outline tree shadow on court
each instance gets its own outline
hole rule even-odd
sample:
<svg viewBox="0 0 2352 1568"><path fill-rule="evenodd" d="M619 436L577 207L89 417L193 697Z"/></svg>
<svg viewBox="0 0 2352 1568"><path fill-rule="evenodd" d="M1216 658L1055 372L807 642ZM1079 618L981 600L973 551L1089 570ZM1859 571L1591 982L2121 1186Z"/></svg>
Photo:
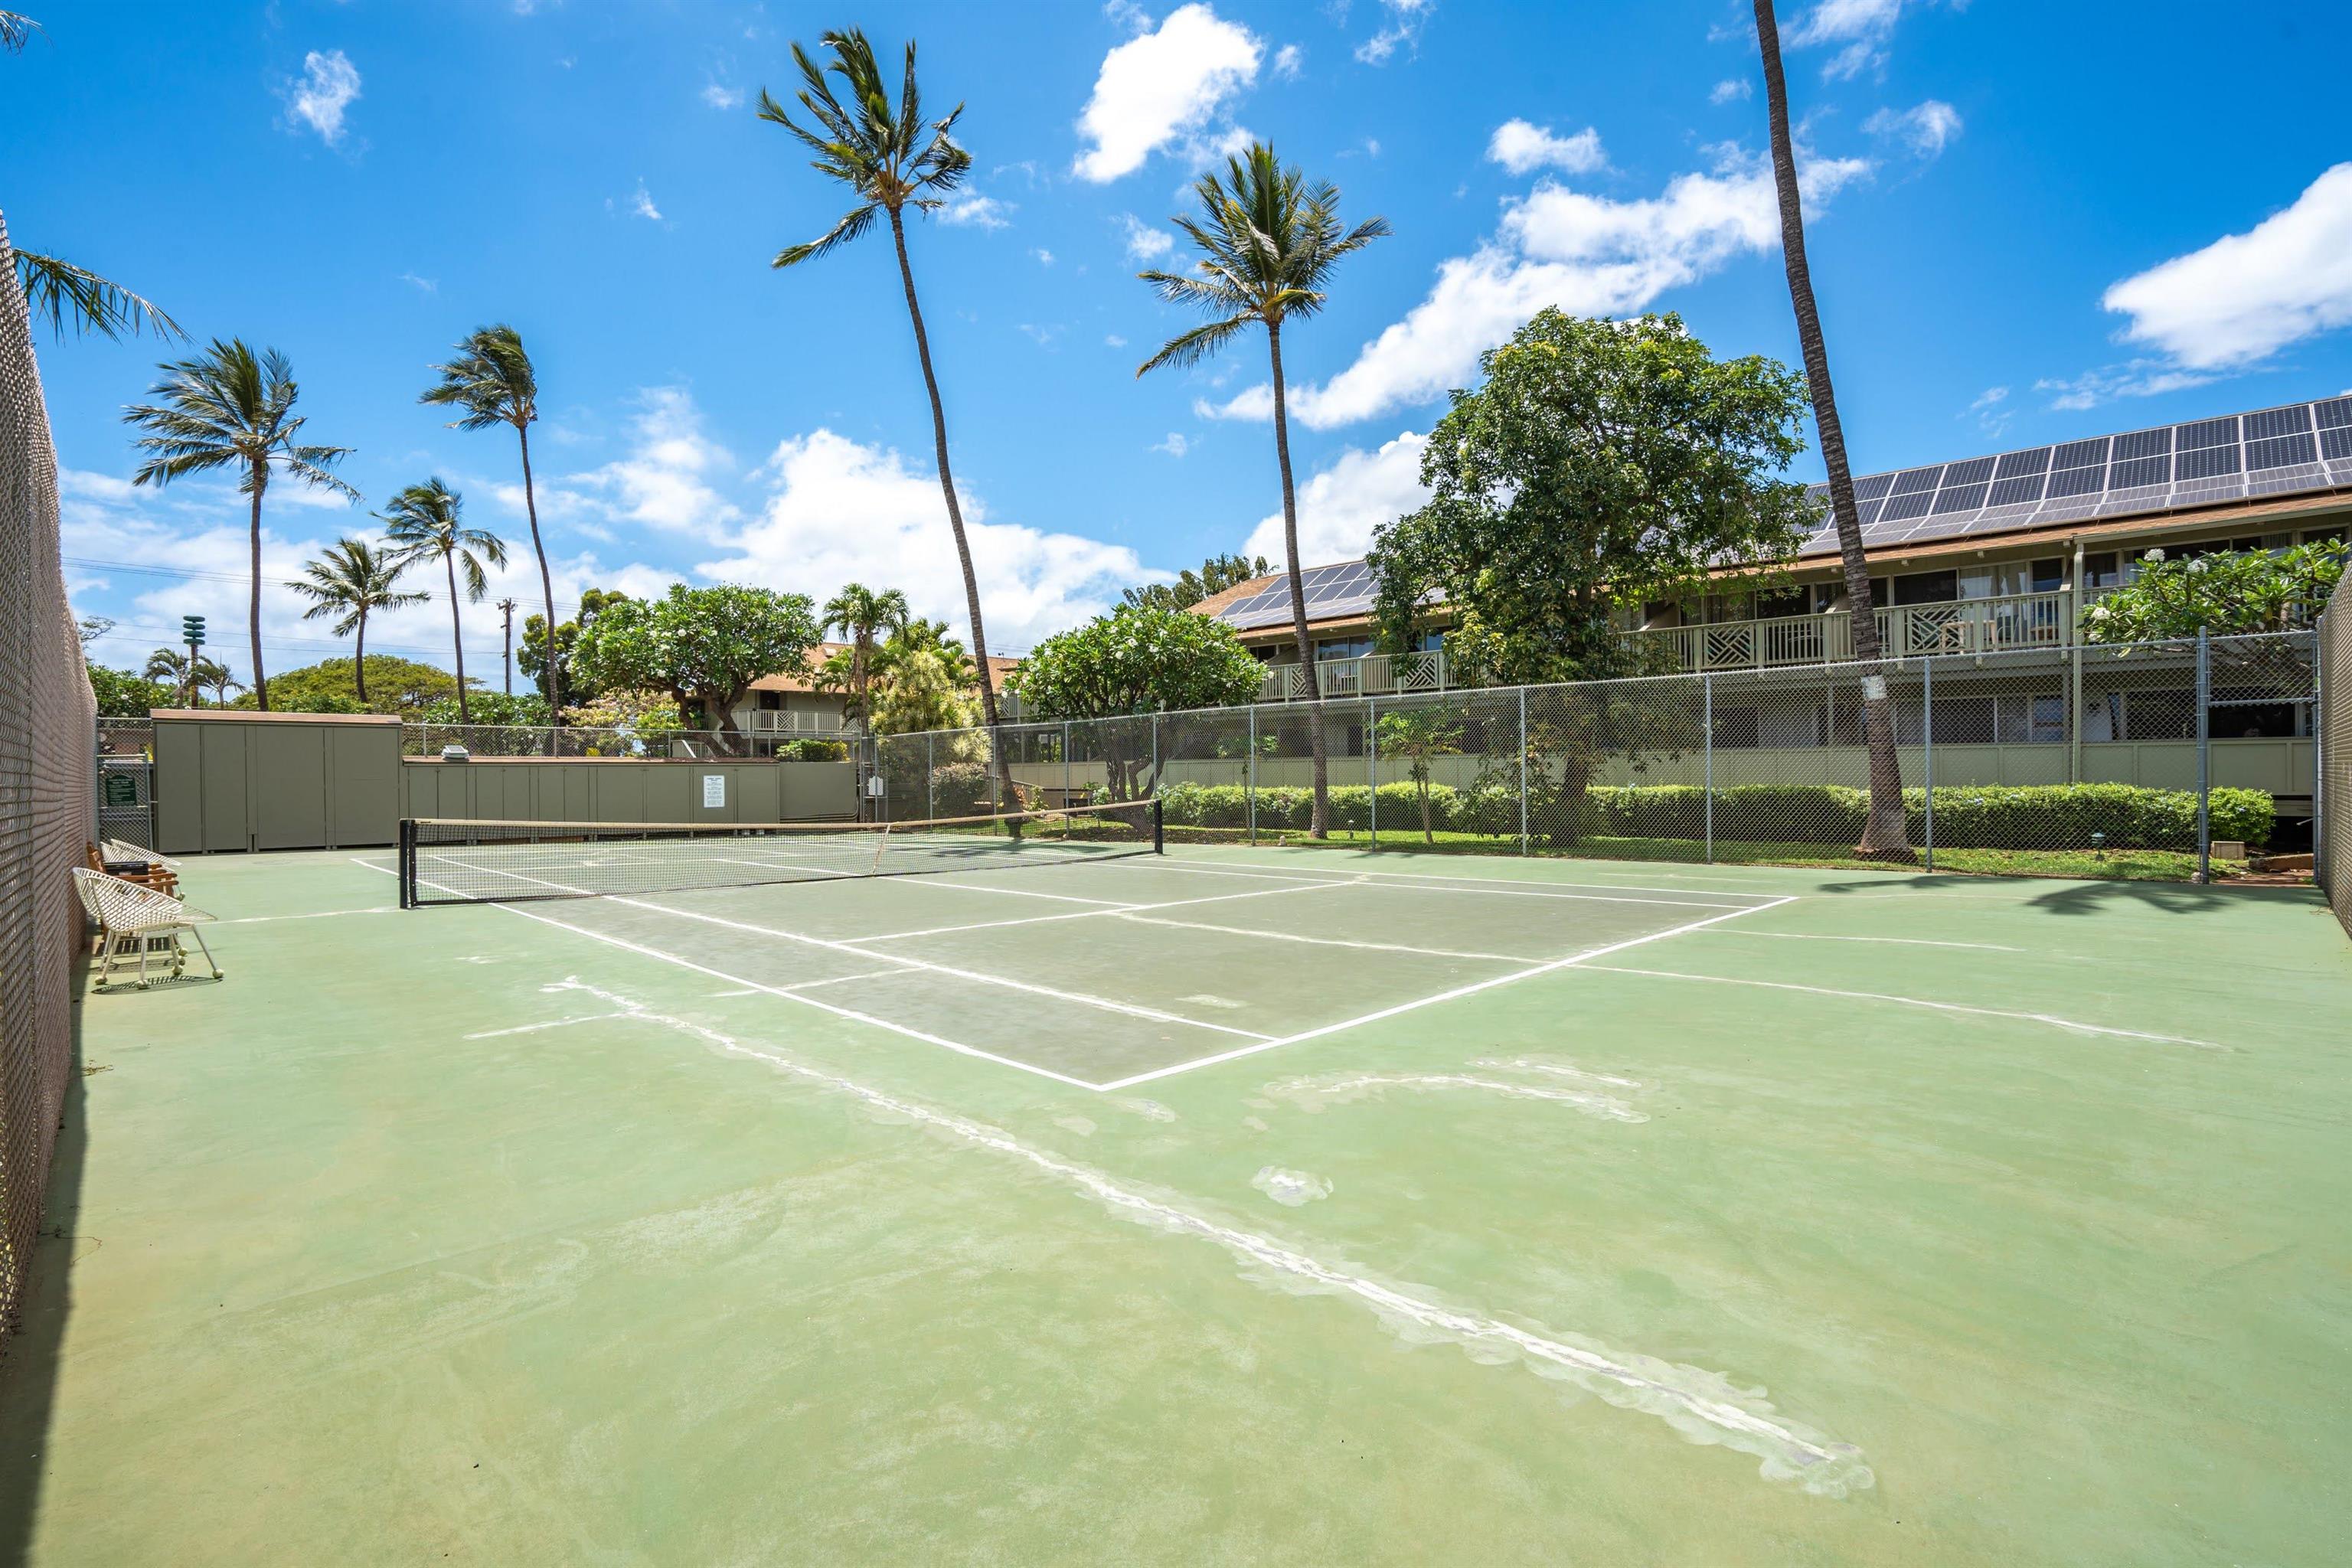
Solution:
<svg viewBox="0 0 2352 1568"><path fill-rule="evenodd" d="M65 1092L37 1235L13 1330L0 1342L0 1452L7 1458L0 1466L0 1568L15 1568L27 1561L46 1463L64 1330L71 1300L70 1276L73 1262L96 1246L96 1239L77 1235L80 1194L88 1143L83 1046L83 969L78 964L73 973L72 1035Z"/></svg>
<svg viewBox="0 0 2352 1568"><path fill-rule="evenodd" d="M2176 882L2088 879L2063 883L2021 902L2018 908L2066 916L2087 915L2119 908L2141 908L2171 914L2205 913L2250 898L2279 899L2325 908L2319 893L2307 888L2234 887L2226 884L2202 885ZM1964 889L2003 886L2001 879L1926 874L1916 876L1822 884L1822 894L1911 892L1926 895Z"/></svg>

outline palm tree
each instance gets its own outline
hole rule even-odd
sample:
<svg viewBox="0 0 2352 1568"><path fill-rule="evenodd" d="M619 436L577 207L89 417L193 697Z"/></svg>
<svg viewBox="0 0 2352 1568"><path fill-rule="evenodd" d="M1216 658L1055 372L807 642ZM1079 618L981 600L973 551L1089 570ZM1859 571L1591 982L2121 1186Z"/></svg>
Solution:
<svg viewBox="0 0 2352 1568"><path fill-rule="evenodd" d="M354 686L359 702L365 707L364 642L366 620L371 611L403 607L428 601L427 593L396 590L397 581L413 558L377 550L363 539L346 537L304 566L303 576L286 584L294 592L314 602L303 617L307 620L334 616L333 636L355 635Z"/></svg>
<svg viewBox="0 0 2352 1568"><path fill-rule="evenodd" d="M238 489L249 498L251 568L249 614L250 647L258 708L269 709L261 645L261 508L273 466L305 483L358 500L357 490L328 471L352 449L300 443L299 437L306 419L291 413L299 393L287 357L274 349L257 353L242 340L214 340L209 348L190 358L161 364L164 376L150 391L159 403L128 407L124 420L149 431L134 444L149 455L133 475L133 483L164 485L174 479L234 465L242 469Z"/></svg>
<svg viewBox="0 0 2352 1568"><path fill-rule="evenodd" d="M547 642L546 692L551 717L562 711L562 664L555 648L557 626L548 558L536 513L534 483L528 442L528 426L537 419L535 371L516 329L499 323L477 329L456 346L456 358L432 368L442 379L420 395L420 403L460 408L466 412L450 423L457 428L479 431L503 423L515 428L519 441L529 523L546 606L545 625ZM555 738L551 729L549 744L551 754Z"/></svg>
<svg viewBox="0 0 2352 1568"><path fill-rule="evenodd" d="M399 490L380 517L386 524L386 542L399 566L427 556L439 556L446 572L451 606L460 724L470 724L464 665L459 581L462 571L466 602L479 602L488 591L484 562L502 568L507 561L504 542L491 532L462 524L462 499L437 478Z"/></svg>
<svg viewBox="0 0 2352 1568"><path fill-rule="evenodd" d="M1391 230L1378 216L1344 231L1338 216L1339 190L1328 181L1309 186L1300 170L1282 167L1271 145L1260 142L1230 161L1223 179L1213 169L1196 183L1201 215L1174 220L1202 255L1188 274L1150 270L1139 274L1166 302L1197 308L1212 320L1168 342L1138 369L1138 377L1162 365L1194 365L1256 324L1265 326L1271 359L1275 433L1282 494L1294 633L1309 702L1313 763L1312 837L1326 837L1328 830L1328 752L1317 668L1308 634L1297 532L1297 506L1289 447L1281 333L1286 319L1310 317L1327 303L1328 281L1338 261Z"/></svg>
<svg viewBox="0 0 2352 1568"><path fill-rule="evenodd" d="M1899 861L1911 861L1898 759L1874 606L1845 447L1806 256L1801 190L1791 139L1786 89L1772 0L1753 0L1767 92L1769 129L1787 276L1813 406L1846 584L1854 658L1863 667L1864 713L1870 786L1870 803L1857 856Z"/></svg>
<svg viewBox="0 0 2352 1568"><path fill-rule="evenodd" d="M192 659L187 650L167 647L155 649L149 657L142 674L150 680L170 683L180 694L180 700L191 707L200 707L199 692L208 688L217 690L219 700L225 700L227 689L241 685L233 679L226 666L200 653Z"/></svg>
<svg viewBox="0 0 2352 1568"><path fill-rule="evenodd" d="M936 210L944 194L961 183L971 163L971 154L950 139L961 105L936 122L923 121L915 71L916 46L906 45L902 82L895 111L871 45L860 29L822 34L820 44L834 58L823 68L796 43L792 50L804 85L795 96L817 128L804 129L762 88L757 114L793 135L817 154L814 168L850 188L857 203L818 240L790 246L777 254L771 265L781 269L819 258L868 232L878 215L887 216L930 408L937 468L962 573L982 706L1005 801L1015 800L1008 755L998 735L1001 717L989 664L977 579L952 473L942 404L906 246L904 209ZM845 107L826 80L828 70L846 87L853 108Z"/></svg>
<svg viewBox="0 0 2352 1568"><path fill-rule="evenodd" d="M215 706L226 706L231 689L245 689L243 683L235 680L226 664L205 656L200 656L196 662L195 686L213 691Z"/></svg>
<svg viewBox="0 0 2352 1568"><path fill-rule="evenodd" d="M898 634L907 628L911 614L904 593L895 588L877 592L855 583L847 583L823 606L823 629L829 631L837 626L852 639L848 708L862 723L869 719L868 691L877 633Z"/></svg>

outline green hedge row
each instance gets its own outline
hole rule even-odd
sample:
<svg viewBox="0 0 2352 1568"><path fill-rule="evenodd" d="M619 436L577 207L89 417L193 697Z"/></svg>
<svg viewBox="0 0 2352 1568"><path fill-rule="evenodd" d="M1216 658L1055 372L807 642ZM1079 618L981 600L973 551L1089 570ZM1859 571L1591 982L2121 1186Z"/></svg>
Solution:
<svg viewBox="0 0 2352 1568"><path fill-rule="evenodd" d="M2095 831L2113 847L2194 846L2197 795L2116 784L2074 785L1939 787L1935 793L1936 841L1951 847L2069 848L2087 847ZM1730 840L1832 844L1854 842L1863 831L1868 792L1841 785L1734 785L1715 791L1715 833ZM1700 839L1706 833L1706 792L1697 786L1594 786L1586 795L1586 832L1591 836ZM1517 797L1508 789L1431 786L1432 825L1440 830L1507 836L1518 831ZM1249 799L1243 786L1182 783L1161 792L1165 819L1171 826L1234 828L1249 822ZM2210 809L2212 837L2264 846L2274 826L2274 800L2264 791L2223 788L2211 791ZM1309 824L1310 792L1302 788L1267 788L1255 793L1260 829L1304 828ZM1416 786L1401 783L1380 786L1378 813L1384 829L1412 829L1421 826ZM1363 784L1329 791L1333 827L1361 831L1370 826L1371 790ZM1904 794L1914 842L1925 837L1926 791L1909 788ZM1538 798L1531 812L1539 828L1557 819L1559 802Z"/></svg>

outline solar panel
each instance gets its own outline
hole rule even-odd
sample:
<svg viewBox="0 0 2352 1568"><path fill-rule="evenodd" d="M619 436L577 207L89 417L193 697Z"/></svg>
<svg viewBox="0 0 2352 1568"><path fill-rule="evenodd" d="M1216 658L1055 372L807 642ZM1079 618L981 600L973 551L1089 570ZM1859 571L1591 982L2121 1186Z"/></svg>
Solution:
<svg viewBox="0 0 2352 1568"><path fill-rule="evenodd" d="M2268 498L2352 487L2352 395L2056 444L1958 462L1857 477L1853 484L1858 502L1885 494L1885 507L1857 506L1867 543L1877 545L2143 514L2256 497ZM1836 553L1835 527L1825 518L1822 527L1800 546L1800 557ZM1826 512L1827 488L1817 484L1808 493Z"/></svg>

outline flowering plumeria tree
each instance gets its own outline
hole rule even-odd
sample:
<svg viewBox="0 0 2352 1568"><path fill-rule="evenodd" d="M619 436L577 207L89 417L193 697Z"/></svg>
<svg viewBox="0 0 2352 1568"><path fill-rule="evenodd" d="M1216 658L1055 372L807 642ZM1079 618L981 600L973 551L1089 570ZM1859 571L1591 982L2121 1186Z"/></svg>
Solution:
<svg viewBox="0 0 2352 1568"><path fill-rule="evenodd" d="M2219 636L2282 631L2307 626L2344 574L2344 547L2323 542L2280 551L2224 552L2172 559L2161 547L2147 552L2136 581L2085 608L2081 627L2086 642L2114 644L2194 637L2200 630Z"/></svg>

